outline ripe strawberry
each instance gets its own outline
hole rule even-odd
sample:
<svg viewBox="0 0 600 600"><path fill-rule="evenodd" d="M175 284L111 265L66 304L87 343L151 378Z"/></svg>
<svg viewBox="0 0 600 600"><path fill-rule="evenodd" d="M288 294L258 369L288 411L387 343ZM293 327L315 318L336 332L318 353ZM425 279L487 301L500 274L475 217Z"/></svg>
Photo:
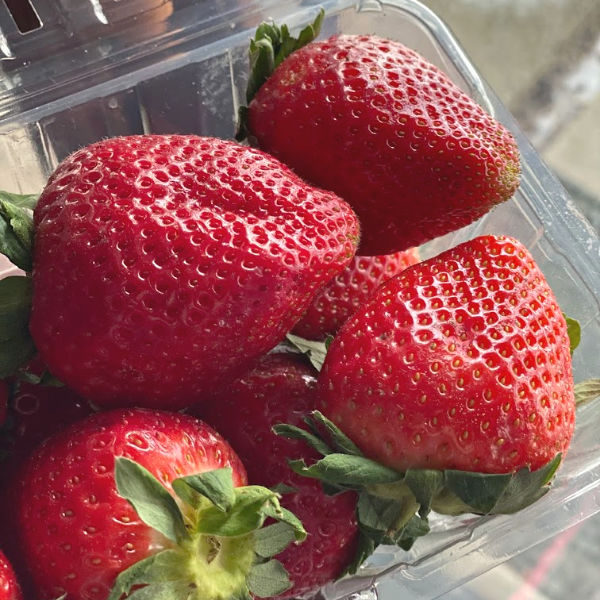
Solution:
<svg viewBox="0 0 600 600"><path fill-rule="evenodd" d="M419 245L428 240L467 225L512 196L518 185L520 169L518 149L511 134L442 72L423 57L399 43L372 35L337 35L326 40L307 43L318 33L319 20L294 40L285 29L263 23L251 45L251 74L247 95L248 107L243 115L249 136L258 146L282 160L309 182L333 191L349 202L360 218L362 230L360 254L385 254ZM265 68L277 64L273 71Z"/></svg>
<svg viewBox="0 0 600 600"><path fill-rule="evenodd" d="M301 457L312 459L319 456L300 442L277 437L270 428L284 422L301 426L303 417L315 409L316 372L306 364L302 358L293 354L272 354L265 356L254 369L222 390L211 402L204 402L193 411L226 436L246 466L250 483L273 487L282 484L295 490L284 495L281 502L302 520L308 534L307 540L300 546L291 546L277 557L287 569L295 586L279 597L296 597L316 592L321 586L339 577L352 561L357 549L356 495L350 492L331 497L324 494L319 483L296 474L288 467L287 459Z"/></svg>
<svg viewBox="0 0 600 600"><path fill-rule="evenodd" d="M249 598L248 588L261 590L263 570L273 568L274 560L266 563L255 554L261 542L261 556L266 556L264 531L259 540L259 529L267 517L274 517L296 528L290 538L301 537L302 529L293 516L279 508L276 495L262 487L243 487L247 478L241 462L226 441L207 425L187 415L140 409L100 412L74 425L43 443L27 462L14 491L17 522L21 532L20 544L39 598L54 598L64 593L71 600L116 600L129 594L131 587L148 584L145 597L165 597L214 600L232 597Z"/></svg>
<svg viewBox="0 0 600 600"><path fill-rule="evenodd" d="M30 328L34 342L53 375L99 406L132 405L183 408L203 392L245 368L279 341L304 312L314 292L350 262L357 242L358 228L356 217L345 203L331 193L312 188L276 160L263 153L229 141L180 135L148 135L103 140L69 156L50 178L34 211L35 232L32 306Z"/></svg>
<svg viewBox="0 0 600 600"><path fill-rule="evenodd" d="M347 321L329 347L317 384L318 407L306 421L311 433L289 424L275 426L277 434L303 440L323 456L311 465L301 458L289 464L299 474L322 481L331 489L355 489L359 494L358 510L362 553L367 554L379 543L392 543L408 549L417 538L429 532L428 515L431 510L447 514L511 514L534 502L545 493L573 434L575 404L570 355L578 334L568 329L550 288L524 245L507 237L479 237L411 267L382 285L368 302ZM584 392L597 395L597 381ZM315 351L315 341L306 348Z"/></svg>
<svg viewBox="0 0 600 600"><path fill-rule="evenodd" d="M361 448L365 455L402 472L409 468L446 469L508 474L524 467L536 470L566 451L573 433L575 408L569 342L565 320L545 279L526 248L515 239L487 236L475 239L410 268L382 286L371 299L347 323L331 345L319 381L320 408Z"/></svg>
<svg viewBox="0 0 600 600"><path fill-rule="evenodd" d="M11 565L0 549L0 600L22 600L23 597L14 572Z"/></svg>
<svg viewBox="0 0 600 600"><path fill-rule="evenodd" d="M310 306L302 318L294 327L293 333L310 340L323 340L330 335L335 335L346 320L372 295L379 285L398 274L407 267L420 261L416 247L408 250L381 256L356 256L347 268L335 277L316 294Z"/></svg>

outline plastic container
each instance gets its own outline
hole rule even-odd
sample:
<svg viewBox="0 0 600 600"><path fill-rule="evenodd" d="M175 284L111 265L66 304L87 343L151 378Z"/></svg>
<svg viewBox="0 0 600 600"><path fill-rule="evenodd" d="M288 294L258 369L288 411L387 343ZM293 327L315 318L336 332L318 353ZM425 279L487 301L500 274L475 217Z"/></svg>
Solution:
<svg viewBox="0 0 600 600"><path fill-rule="evenodd" d="M210 3L192 0L62 0L58 2L31 0L39 26L23 34L0 1L0 119L1 189L25 193L40 192L49 173L69 152L103 137L144 132L180 132L232 138L236 109L245 89L248 40L259 22L271 17L296 29L313 20L320 5L327 10L322 37L336 32L373 33L401 41L426 56L515 133L522 153L523 181L515 197L472 226L429 243L423 252L429 256L478 234L493 233L514 235L527 245L549 280L565 313L578 319L585 330L582 342L573 359L576 382L600 373L597 350L600 339L600 242L572 204L558 181L546 168L440 20L425 7L411 0L352 0L298 1L218 0ZM550 493L532 506L512 517L464 517L457 520L433 519L434 533L418 541L410 552L381 547L359 576L346 579L322 591L329 600L356 594L355 598L373 598L379 588L380 598L434 598L599 511L600 492L600 406L589 405L579 411L575 440Z"/></svg>

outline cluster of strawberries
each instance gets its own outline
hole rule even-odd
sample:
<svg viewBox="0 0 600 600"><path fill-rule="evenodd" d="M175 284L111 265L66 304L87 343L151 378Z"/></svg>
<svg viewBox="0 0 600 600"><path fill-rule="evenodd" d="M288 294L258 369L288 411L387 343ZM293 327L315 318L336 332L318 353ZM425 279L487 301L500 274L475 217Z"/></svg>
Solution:
<svg viewBox="0 0 600 600"><path fill-rule="evenodd" d="M305 596L346 573L354 573L380 543L408 548L429 530L428 513L513 513L543 495L573 434L575 405L571 364L572 338L553 294L525 246L503 236L482 236L421 262L416 246L470 223L513 195L519 183L519 156L513 137L434 66L402 44L369 35L342 35L315 42L323 14L295 40L284 25L262 24L251 43L248 105L240 113L239 135L251 144L189 135L144 135L102 140L69 156L51 176L39 199L0 194L1 249L24 273L0 281L0 482L0 545L11 558L28 599L106 600L155 598L218 600ZM11 567L0 552L0 600L22 598Z"/></svg>

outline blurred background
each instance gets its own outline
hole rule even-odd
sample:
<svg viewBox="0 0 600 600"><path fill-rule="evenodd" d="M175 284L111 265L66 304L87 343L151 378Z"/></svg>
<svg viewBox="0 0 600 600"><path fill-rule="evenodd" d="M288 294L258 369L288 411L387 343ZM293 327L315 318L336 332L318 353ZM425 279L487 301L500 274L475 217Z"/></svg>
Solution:
<svg viewBox="0 0 600 600"><path fill-rule="evenodd" d="M514 116L548 165L556 172L582 213L600 232L600 0L420 0L445 20L475 65ZM114 38L110 44L92 44L104 25L120 16L131 20L143 4L149 16L142 33L168 48L169 36L164 24L172 16L174 4L203 3L209 18L233 9L236 0L53 0L0 0L0 59L0 101L6 100L6 109L0 102L0 116L5 116L14 86L23 89L21 111L31 110L36 99L29 94L61 74L65 62L52 57L75 43L89 44L89 56L80 67L84 73L88 60L123 55L125 46L136 43L129 35ZM169 115L182 118L182 123L154 121L162 112L160 91L167 89L178 92L177 80L163 76L156 84L144 83L131 90L89 102L80 114L72 107L69 118L40 117L38 126L0 135L0 147L4 168L0 174L1 189L32 192L40 188L50 167L71 149L60 145L76 130L80 143L146 126L155 131L187 126L187 115L192 111L209 120L216 133L231 130L230 107L217 106L224 122L209 110L200 111L197 107L212 107L207 98L215 92L215 80L203 80L191 99L185 93L174 93L169 96ZM600 600L600 516L596 516L529 550L442 597L448 600L559 600L572 599ZM400 600L398 590L391 581L380 584L381 598ZM18 144L26 149L31 139L44 151L38 155L10 150ZM42 42L29 52L26 33L37 30ZM26 172L28 189L19 188L11 175L15 172ZM27 73L26 67L43 58L47 68ZM109 66L99 74L108 80L122 74ZM193 83L200 75L192 64L184 65ZM74 39L70 23L81 25L81 40ZM173 21L170 29L184 28L189 24ZM223 67L218 57L213 60L217 69ZM8 11L16 18L12 23Z"/></svg>
<svg viewBox="0 0 600 600"><path fill-rule="evenodd" d="M600 0L421 0L442 18L454 33L479 71L511 111L543 158L559 177L577 205L596 229L600 232ZM600 516L595 516L566 531L550 541L539 545L442 597L448 600L562 600L569 599L600 600Z"/></svg>

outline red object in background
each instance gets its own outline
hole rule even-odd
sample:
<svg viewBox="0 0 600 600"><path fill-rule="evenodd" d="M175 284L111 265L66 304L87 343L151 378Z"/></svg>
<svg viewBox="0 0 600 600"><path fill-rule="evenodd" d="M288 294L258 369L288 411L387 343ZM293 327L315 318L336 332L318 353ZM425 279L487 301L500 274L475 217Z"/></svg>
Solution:
<svg viewBox="0 0 600 600"><path fill-rule="evenodd" d="M349 266L336 276L315 295L310 306L302 318L294 327L293 333L310 340L325 340L328 335L335 336L341 327L354 312L371 297L379 285L402 272L406 268L420 261L417 248L410 249L391 254L374 256L355 256Z"/></svg>

